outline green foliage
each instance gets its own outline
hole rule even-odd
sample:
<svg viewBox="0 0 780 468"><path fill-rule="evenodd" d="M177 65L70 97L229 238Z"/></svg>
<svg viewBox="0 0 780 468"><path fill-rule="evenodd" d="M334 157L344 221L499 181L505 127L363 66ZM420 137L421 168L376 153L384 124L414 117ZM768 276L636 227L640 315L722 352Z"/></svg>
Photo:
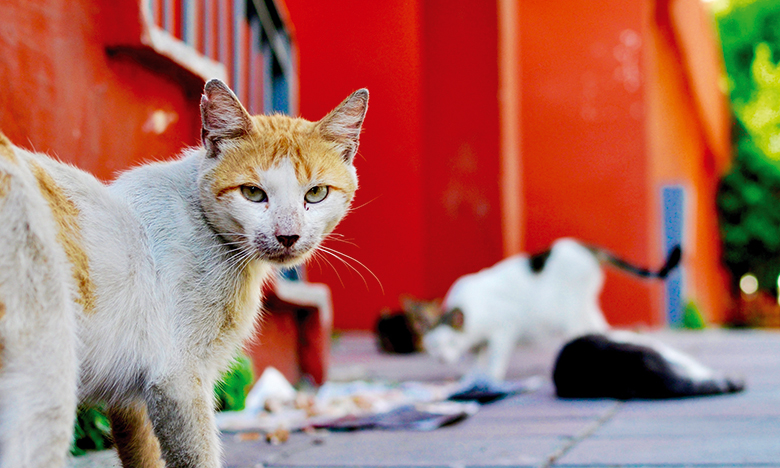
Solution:
<svg viewBox="0 0 780 468"><path fill-rule="evenodd" d="M76 455L82 455L91 450L102 450L108 448L112 445L110 424L103 405L79 407L75 421L74 440L71 447L71 454ZM240 410L244 408L246 396L253 382L252 362L244 353L240 353L215 387L215 393L218 410Z"/></svg>
<svg viewBox="0 0 780 468"><path fill-rule="evenodd" d="M74 438L71 448L72 455L82 455L91 450L101 450L111 447L111 433L110 424L104 410L103 406L80 406L77 412L74 431Z"/></svg>
<svg viewBox="0 0 780 468"><path fill-rule="evenodd" d="M735 157L731 171L722 179L717 197L717 204L724 247L724 262L732 273L735 285L743 274L751 272L758 278L760 289L774 293L777 288L777 279L780 272L780 67L776 64L780 56L780 0L733 1L715 14L722 43L735 119L734 140Z"/></svg>
<svg viewBox="0 0 780 468"><path fill-rule="evenodd" d="M717 203L724 247L724 262L732 273L735 282L744 274L750 272L757 276L760 289L775 292L780 271L780 170L766 158L750 139L742 137L737 143L735 160L731 171L722 179L717 198ZM734 133L744 133L743 129Z"/></svg>
<svg viewBox="0 0 780 468"><path fill-rule="evenodd" d="M217 400L217 407L219 411L225 411L240 410L244 409L246 396L254 380L252 361L244 353L240 353L236 358L228 370L223 374L222 378L215 389Z"/></svg>
<svg viewBox="0 0 780 468"><path fill-rule="evenodd" d="M754 86L753 94L747 102L734 105L734 110L738 118L745 127L750 138L761 153L777 164L780 159L780 68L772 62L770 46L766 43L761 43L756 46L754 58L751 69Z"/></svg>
<svg viewBox="0 0 780 468"><path fill-rule="evenodd" d="M724 54L724 60L729 81L732 102L737 106L748 101L751 97L755 87L751 73L751 67L754 61L755 50L757 45L763 43L768 46L772 59L776 62L780 56L780 0L732 0L717 10L715 16Z"/></svg>
<svg viewBox="0 0 780 468"><path fill-rule="evenodd" d="M681 326L685 329L698 330L706 328L706 323L697 305L692 301L688 301L684 306Z"/></svg>

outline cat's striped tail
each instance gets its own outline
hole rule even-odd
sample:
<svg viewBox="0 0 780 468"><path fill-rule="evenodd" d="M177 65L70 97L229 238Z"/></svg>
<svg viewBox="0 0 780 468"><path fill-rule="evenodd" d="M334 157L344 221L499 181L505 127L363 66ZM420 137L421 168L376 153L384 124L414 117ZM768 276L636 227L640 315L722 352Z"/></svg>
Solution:
<svg viewBox="0 0 780 468"><path fill-rule="evenodd" d="M678 266L681 260L682 253L680 245L676 245L669 253L663 266L657 270L652 270L636 266L616 256L605 250L594 247L588 247L600 262L604 263L608 263L622 270L635 275L646 278L656 278L663 279Z"/></svg>

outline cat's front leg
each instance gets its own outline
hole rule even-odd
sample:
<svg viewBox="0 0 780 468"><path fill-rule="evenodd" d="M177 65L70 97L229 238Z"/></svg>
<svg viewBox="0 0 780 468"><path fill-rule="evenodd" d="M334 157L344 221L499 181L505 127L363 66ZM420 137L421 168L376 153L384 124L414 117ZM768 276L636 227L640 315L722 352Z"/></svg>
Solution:
<svg viewBox="0 0 780 468"><path fill-rule="evenodd" d="M108 414L111 424L113 437L123 468L165 468L165 464L161 457L161 452L159 442L154 434L152 424L147 411L146 404L140 399L121 406L117 405L109 408Z"/></svg>
<svg viewBox="0 0 780 468"><path fill-rule="evenodd" d="M221 467L219 443L214 414L213 401L213 386L205 384L198 375L184 375L153 384L148 388L146 397L148 412L156 435L158 439L167 468L216 468Z"/></svg>
<svg viewBox="0 0 780 468"><path fill-rule="evenodd" d="M495 333L488 341L485 363L487 367L487 372L490 377L497 381L503 380L506 376L509 365L509 361L516 345L516 341L514 333L508 331L500 333Z"/></svg>

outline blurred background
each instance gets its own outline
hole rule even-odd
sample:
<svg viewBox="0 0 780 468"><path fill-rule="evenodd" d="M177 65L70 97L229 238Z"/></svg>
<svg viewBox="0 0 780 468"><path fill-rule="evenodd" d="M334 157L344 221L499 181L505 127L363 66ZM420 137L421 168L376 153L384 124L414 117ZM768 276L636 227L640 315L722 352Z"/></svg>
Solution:
<svg viewBox="0 0 780 468"><path fill-rule="evenodd" d="M19 146L52 154L111 181L117 172L139 162L174 157L183 147L199 145L200 120L198 103L204 81L215 76L227 81L251 113L282 112L317 120L357 88L368 87L372 95L356 164L361 184L355 207L328 245L342 252L344 261L307 265L305 280L328 285L333 315L304 326L308 316L319 312L279 303L291 313L267 320L263 341L299 349L312 336L322 337L317 353L326 355L330 330L372 330L382 309L397 309L403 294L422 299L442 298L456 277L487 267L512 253L544 251L556 237L571 236L605 248L635 264L658 268L673 245L683 244L684 265L667 283L644 282L609 270L601 304L611 325L631 327L701 326L701 322L726 325L779 326L780 222L780 1L623 0L546 2L531 0L384 0L379 2L290 0L3 0L0 4L0 128Z"/></svg>

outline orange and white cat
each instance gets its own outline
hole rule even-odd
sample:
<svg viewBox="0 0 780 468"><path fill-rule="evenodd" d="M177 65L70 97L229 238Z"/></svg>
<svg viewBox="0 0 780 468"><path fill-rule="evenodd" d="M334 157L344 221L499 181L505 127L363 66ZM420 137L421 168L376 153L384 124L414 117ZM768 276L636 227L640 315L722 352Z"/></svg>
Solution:
<svg viewBox="0 0 780 468"><path fill-rule="evenodd" d="M221 467L218 433L214 423L213 384L252 329L260 312L261 287L274 269L304 262L347 212L358 184L353 162L368 101L368 91L358 90L317 123L283 116L250 116L227 86L217 80L207 82L201 102L203 147L188 150L177 160L145 165L126 172L108 187L83 171L13 145L0 133L0 468L55 467L65 464L77 401L106 401L118 450L124 467Z"/></svg>

